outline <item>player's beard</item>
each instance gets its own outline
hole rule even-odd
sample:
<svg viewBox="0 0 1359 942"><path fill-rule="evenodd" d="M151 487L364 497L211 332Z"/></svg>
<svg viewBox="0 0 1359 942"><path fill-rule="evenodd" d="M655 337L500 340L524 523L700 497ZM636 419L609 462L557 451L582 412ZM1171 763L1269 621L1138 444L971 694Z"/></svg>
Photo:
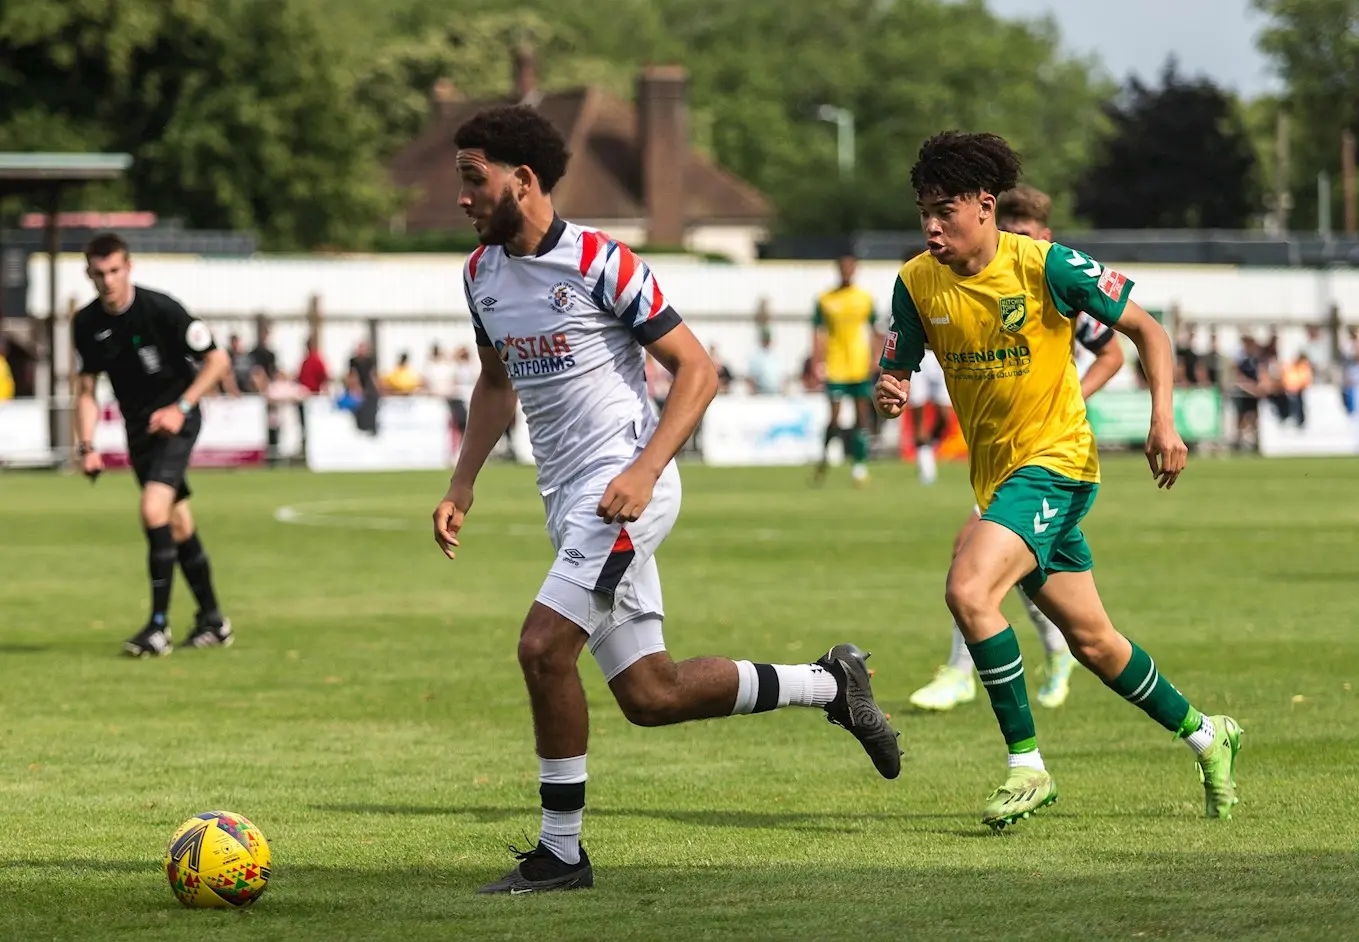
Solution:
<svg viewBox="0 0 1359 942"><path fill-rule="evenodd" d="M489 245L505 245L519 235L524 224L524 216L508 183L503 190L501 196L479 232L479 242Z"/></svg>

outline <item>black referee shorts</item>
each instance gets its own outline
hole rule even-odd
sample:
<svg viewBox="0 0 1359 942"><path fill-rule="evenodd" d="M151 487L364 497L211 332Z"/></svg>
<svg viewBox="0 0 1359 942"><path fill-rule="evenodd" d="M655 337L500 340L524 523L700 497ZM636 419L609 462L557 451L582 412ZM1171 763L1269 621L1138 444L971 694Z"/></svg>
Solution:
<svg viewBox="0 0 1359 942"><path fill-rule="evenodd" d="M154 435L143 432L134 436L129 434L129 458L139 485L143 487L150 482L161 483L176 489L177 501L187 499L191 494L186 477L192 451L201 430L201 416L196 412L188 416L180 432L175 435Z"/></svg>

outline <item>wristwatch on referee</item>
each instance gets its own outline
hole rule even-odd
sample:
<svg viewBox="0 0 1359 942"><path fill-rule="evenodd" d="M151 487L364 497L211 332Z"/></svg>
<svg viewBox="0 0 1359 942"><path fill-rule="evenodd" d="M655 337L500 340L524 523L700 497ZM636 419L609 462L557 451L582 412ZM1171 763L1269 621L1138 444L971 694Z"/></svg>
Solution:
<svg viewBox="0 0 1359 942"><path fill-rule="evenodd" d="M92 453L94 450L91 443L86 441L80 441L78 444L78 455L82 458Z"/></svg>
<svg viewBox="0 0 1359 942"><path fill-rule="evenodd" d="M193 410L193 405L185 398L180 398L177 403L177 407L181 413L186 416Z"/></svg>

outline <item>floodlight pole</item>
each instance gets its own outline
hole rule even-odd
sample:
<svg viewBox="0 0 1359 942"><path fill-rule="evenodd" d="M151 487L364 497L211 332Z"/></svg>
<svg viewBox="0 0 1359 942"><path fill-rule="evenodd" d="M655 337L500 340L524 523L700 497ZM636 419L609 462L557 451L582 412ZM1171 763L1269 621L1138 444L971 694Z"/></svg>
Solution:
<svg viewBox="0 0 1359 942"><path fill-rule="evenodd" d="M853 112L848 109L823 103L818 109L817 115L819 119L837 125L837 146L839 171L841 180L848 180L853 177L855 165L855 118Z"/></svg>

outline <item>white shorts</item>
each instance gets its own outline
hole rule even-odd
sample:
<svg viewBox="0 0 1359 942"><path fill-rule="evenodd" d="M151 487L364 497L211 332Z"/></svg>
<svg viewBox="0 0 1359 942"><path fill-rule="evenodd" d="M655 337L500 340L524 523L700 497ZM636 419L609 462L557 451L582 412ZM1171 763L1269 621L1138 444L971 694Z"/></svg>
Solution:
<svg viewBox="0 0 1359 942"><path fill-rule="evenodd" d="M910 400L914 407L923 407L926 402L932 402L938 407L951 407L951 403L945 383L943 371L934 352L927 349L922 359L920 369L911 379Z"/></svg>
<svg viewBox="0 0 1359 942"><path fill-rule="evenodd" d="M652 499L638 520L628 524L606 523L595 512L608 484L624 467L617 466L573 480L544 498L549 536L557 555L536 600L579 626L589 637L588 646L609 681L644 656L666 650L661 629L664 614L660 579L654 555L675 524L682 499L678 467L671 461L655 485Z"/></svg>

